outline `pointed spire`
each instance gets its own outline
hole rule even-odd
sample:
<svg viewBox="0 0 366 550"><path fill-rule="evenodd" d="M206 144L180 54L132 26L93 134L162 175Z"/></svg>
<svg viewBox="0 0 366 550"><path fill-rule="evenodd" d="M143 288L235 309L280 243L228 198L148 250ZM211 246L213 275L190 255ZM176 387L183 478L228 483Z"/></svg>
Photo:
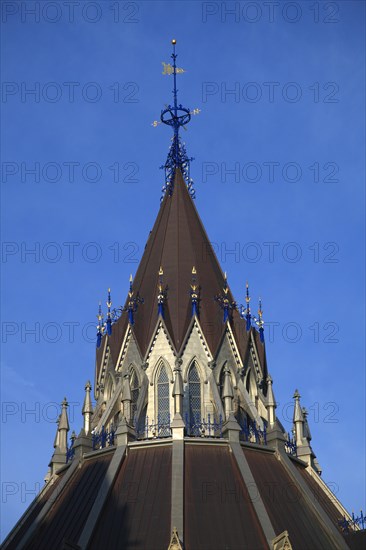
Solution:
<svg viewBox="0 0 366 550"><path fill-rule="evenodd" d="M195 266L193 266L192 269L191 293L191 307L192 305L191 313L192 317L195 316L199 317L198 316L198 287L196 279L197 272Z"/></svg>
<svg viewBox="0 0 366 550"><path fill-rule="evenodd" d="M131 419L131 408L132 398L130 382L130 378L128 373L126 373L123 378L122 385L122 397L123 411L123 415L128 423Z"/></svg>
<svg viewBox="0 0 366 550"><path fill-rule="evenodd" d="M227 421L232 411L232 402L234 395L231 377L229 368L226 366L224 369L224 382L223 386L222 397L224 401L225 409L225 414Z"/></svg>
<svg viewBox="0 0 366 550"><path fill-rule="evenodd" d="M163 273L164 275L163 268L162 268L161 265L158 273L159 277L158 294L157 300L158 298L158 316L160 315L163 319L164 317L164 305L166 294L165 290L163 288Z"/></svg>
<svg viewBox="0 0 366 550"><path fill-rule="evenodd" d="M91 399L91 389L92 387L90 381L87 381L86 385L85 386L85 397L82 412L84 419L83 427L84 429L85 435L88 435L90 431L91 423L91 418L93 413L93 409Z"/></svg>
<svg viewBox="0 0 366 550"><path fill-rule="evenodd" d="M304 419L304 436L307 440L310 444L310 442L312 438L308 422L307 418L308 416L308 412L306 408L304 407L303 406L302 411Z"/></svg>
<svg viewBox="0 0 366 550"><path fill-rule="evenodd" d="M175 362L174 375L175 376L174 381L173 392L175 413L176 414L182 415L183 411L183 397L184 393L183 386L183 382L181 369L182 359L178 357Z"/></svg>
<svg viewBox="0 0 366 550"><path fill-rule="evenodd" d="M111 297L111 290L112 289L108 288L108 295L106 304L108 309L107 308L107 312L106 331L108 335L111 335L112 333L112 325L111 308L112 304Z"/></svg>
<svg viewBox="0 0 366 550"><path fill-rule="evenodd" d="M302 410L300 402L300 394L296 388L293 398L295 399L293 420L295 431L296 445L299 446L303 445L304 429L304 419Z"/></svg>
<svg viewBox="0 0 366 550"><path fill-rule="evenodd" d="M59 427L60 419L61 415L59 415L56 421L57 428L56 429L56 433L55 435L53 447L56 448L59 444Z"/></svg>
<svg viewBox="0 0 366 550"><path fill-rule="evenodd" d="M58 428L59 434L59 441L58 446L61 452L66 452L67 448L67 434L69 430L69 424L67 411L68 403L66 397L65 397L61 405L62 407Z"/></svg>
<svg viewBox="0 0 366 550"><path fill-rule="evenodd" d="M267 378L267 402L268 420L269 424L271 427L275 424L276 418L275 410L277 406L274 396L273 391L272 385L273 383L272 379L270 375L268 375Z"/></svg>

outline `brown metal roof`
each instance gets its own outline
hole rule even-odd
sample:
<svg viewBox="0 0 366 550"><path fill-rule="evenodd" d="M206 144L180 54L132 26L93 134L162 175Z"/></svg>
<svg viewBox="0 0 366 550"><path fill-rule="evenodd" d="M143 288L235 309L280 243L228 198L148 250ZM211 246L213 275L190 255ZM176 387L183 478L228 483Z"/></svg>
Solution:
<svg viewBox="0 0 366 550"><path fill-rule="evenodd" d="M28 517L24 517L24 522L21 524L19 529L9 545L7 546L7 550L16 550L20 542L24 535L32 525L38 515L43 507L52 497L52 495L57 495L57 488L64 474L64 472L59 476L51 486L50 485L40 498L35 504L33 508L29 513ZM22 518L18 521L21 522ZM5 545L6 541L5 539L4 543Z"/></svg>
<svg viewBox="0 0 366 550"><path fill-rule="evenodd" d="M185 523L184 542L186 550L206 550L223 549L228 550L263 549L268 548L266 540L234 458L228 447L220 445L213 445L185 444L185 494L184 513Z"/></svg>
<svg viewBox="0 0 366 550"><path fill-rule="evenodd" d="M151 446L146 448L130 449L123 462L107 501L95 529L88 550L99 550L105 548L109 550L149 549L154 550L167 550L171 535L170 515L171 511L171 470L172 450L171 446Z"/></svg>
<svg viewBox="0 0 366 550"><path fill-rule="evenodd" d="M321 524L315 512L311 510L302 493L300 487L296 486L279 460L272 454L258 450L242 448L246 457L275 532L277 536L284 531L288 531L292 546L297 550L333 550L333 546L325 534Z"/></svg>
<svg viewBox="0 0 366 550"><path fill-rule="evenodd" d="M168 286L165 310L165 321L176 350L180 349L187 331L191 316L190 285L193 265L197 271L197 281L200 286L200 322L212 354L216 352L221 335L223 313L214 297L222 293L224 277L220 266L181 174L177 169L174 188L172 195L166 194L149 237L133 283L134 292L144 299L144 303L139 305L135 317L134 332L141 351L145 354L157 322L158 271L161 265L164 271L164 285ZM123 336L127 328L127 315L123 314L122 318L115 324L109 342L113 361L117 360ZM237 311L233 311L233 320L232 324L242 356L244 357L248 339L244 323ZM100 351L96 358L100 361ZM231 292L228 297L233 301Z"/></svg>
<svg viewBox="0 0 366 550"><path fill-rule="evenodd" d="M95 499L98 493L101 483L105 475L112 456L112 453L105 455L100 455L93 459L83 462L81 468L77 470L57 499L54 505L44 519L30 542L24 550L61 550L64 541L69 541L75 544L77 542Z"/></svg>
<svg viewBox="0 0 366 550"><path fill-rule="evenodd" d="M334 503L329 496L325 493L321 487L316 481L308 472L305 467L298 463L299 462L293 461L296 467L309 487L313 495L316 502L319 502L327 514L332 520L335 525L339 528L338 520L342 519L342 516Z"/></svg>

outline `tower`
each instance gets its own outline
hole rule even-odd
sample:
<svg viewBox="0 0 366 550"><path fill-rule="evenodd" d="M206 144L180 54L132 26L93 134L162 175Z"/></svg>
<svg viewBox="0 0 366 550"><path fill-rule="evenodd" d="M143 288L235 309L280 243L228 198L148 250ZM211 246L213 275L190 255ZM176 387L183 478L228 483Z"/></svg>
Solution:
<svg viewBox="0 0 366 550"><path fill-rule="evenodd" d="M173 40L172 64L164 64L164 72L173 79L173 102L162 111L159 123L172 127L173 137L164 167L165 180L160 208L136 274L130 277L125 304L116 307L109 288L105 308L99 307L94 388L95 408L91 401L91 383L86 384L83 411L83 429L67 443L69 427L66 397L63 401L46 485L4 543L4 548L47 549L149 548L153 549L248 548L347 548L364 534L320 478L320 468L311 445L310 431L298 390L294 395L293 435L286 434L276 415L276 401L266 359L264 322L261 300L255 314L247 282L241 303L232 296L227 274L222 271L193 202L194 192L190 172L190 161L179 132L198 111L185 108L178 101L177 76L184 71L176 65L177 57Z"/></svg>

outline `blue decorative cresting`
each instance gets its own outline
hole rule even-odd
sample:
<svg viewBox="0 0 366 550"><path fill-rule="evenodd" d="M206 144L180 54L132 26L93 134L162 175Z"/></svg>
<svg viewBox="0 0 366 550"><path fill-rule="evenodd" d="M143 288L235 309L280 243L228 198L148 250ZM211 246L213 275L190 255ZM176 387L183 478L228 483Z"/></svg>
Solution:
<svg viewBox="0 0 366 550"><path fill-rule="evenodd" d="M103 424L101 431L92 433L92 442L93 450L97 450L105 447L114 445L115 435L115 430L114 426L111 426L108 432Z"/></svg>
<svg viewBox="0 0 366 550"><path fill-rule="evenodd" d="M258 427L255 421L248 422L244 417L239 423L241 430L239 434L241 440L248 442L264 445L267 445L267 436L266 425L264 425L263 430Z"/></svg>
<svg viewBox="0 0 366 550"><path fill-rule="evenodd" d="M258 330L260 337L260 341L264 344L264 324L263 317L262 302L260 297L259 302L258 317L257 317L251 313L250 302L249 286L247 281L246 286L246 295L245 299L246 305L238 305L237 308L241 317L245 320L246 324L246 330L248 333L252 326Z"/></svg>
<svg viewBox="0 0 366 550"><path fill-rule="evenodd" d="M99 348L101 344L102 338L105 334L112 335L112 327L114 323L116 323L124 312L128 313L129 324L134 325L134 314L139 306L137 305L144 303L144 299L140 297L138 293L135 296L133 288L133 279L131 274L130 276L128 298L127 305L112 309L111 289L108 289L108 293L106 305L107 305L107 315L105 320L101 309L101 305L99 302L97 333L97 348Z"/></svg>
<svg viewBox="0 0 366 550"><path fill-rule="evenodd" d="M70 438L70 441L71 439L70 445L67 449L66 454L66 463L67 463L73 459L75 454L74 441L75 443L76 435L74 431L73 432Z"/></svg>
<svg viewBox="0 0 366 550"><path fill-rule="evenodd" d="M173 136L172 141L165 164L159 168L165 169L165 183L162 190L163 194L161 201L166 193L170 195L173 193L175 172L178 167L181 171L192 199L196 196L193 187L193 181L190 176L190 162L194 160L192 157L188 157L185 146L179 135L180 126L186 129L186 125L190 122L191 116L200 113L199 108L192 111L178 103L177 95L178 91L177 86L177 74L185 72L184 69L177 68L176 63L177 55L175 50L176 44L176 40L172 40L173 52L171 56L172 60L172 65L163 63L164 69L162 74L169 75L173 75L173 105L169 104L161 112L160 121L154 121L151 125L156 126L161 123L170 126L173 130Z"/></svg>
<svg viewBox="0 0 366 550"><path fill-rule="evenodd" d="M191 292L190 290L191 300L191 313L192 317L195 316L199 317L198 316L198 302L199 298L198 293L198 287L197 283L196 274L197 274L195 266L193 266L192 271Z"/></svg>
<svg viewBox="0 0 366 550"><path fill-rule="evenodd" d="M287 439L285 442L285 451L289 454L295 456L297 456L297 446L295 440L295 438L290 436L290 433L287 434Z"/></svg>
<svg viewBox="0 0 366 550"><path fill-rule="evenodd" d="M215 300L217 301L224 312L223 318L223 322L226 323L230 318L230 314L231 310L236 309L237 305L235 301L230 302L229 295L229 290L227 282L227 275L225 271L224 277L223 294L215 296Z"/></svg>
<svg viewBox="0 0 366 550"><path fill-rule="evenodd" d="M198 437L223 438L222 428L223 430L223 424L222 415L219 416L218 420L214 417L208 414L207 419L202 418L198 415L193 415L189 416L187 412L185 415L186 432L188 436L193 437Z"/></svg>
<svg viewBox="0 0 366 550"><path fill-rule="evenodd" d="M352 514L352 519L348 519L344 517L337 522L340 526L343 532L348 533L351 531L358 531L359 529L364 530L366 527L366 518L362 511L361 509L359 516L355 516L353 511Z"/></svg>

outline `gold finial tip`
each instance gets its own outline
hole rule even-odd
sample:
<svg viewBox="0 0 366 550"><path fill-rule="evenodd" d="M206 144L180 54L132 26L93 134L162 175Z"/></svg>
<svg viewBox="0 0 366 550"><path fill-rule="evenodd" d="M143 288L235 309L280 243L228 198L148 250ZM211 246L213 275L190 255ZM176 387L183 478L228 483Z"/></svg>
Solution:
<svg viewBox="0 0 366 550"><path fill-rule="evenodd" d="M174 39L172 39L171 43L173 44L171 45L176 45L176 40Z"/></svg>
<svg viewBox="0 0 366 550"><path fill-rule="evenodd" d="M111 290L109 287L108 290L109 294Z"/></svg>
<svg viewBox="0 0 366 550"><path fill-rule="evenodd" d="M133 280L132 274L130 274L130 276L129 281L132 282Z"/></svg>

